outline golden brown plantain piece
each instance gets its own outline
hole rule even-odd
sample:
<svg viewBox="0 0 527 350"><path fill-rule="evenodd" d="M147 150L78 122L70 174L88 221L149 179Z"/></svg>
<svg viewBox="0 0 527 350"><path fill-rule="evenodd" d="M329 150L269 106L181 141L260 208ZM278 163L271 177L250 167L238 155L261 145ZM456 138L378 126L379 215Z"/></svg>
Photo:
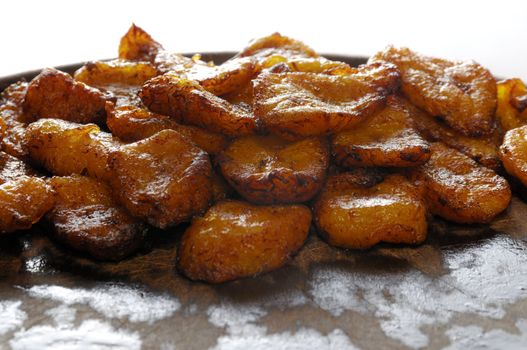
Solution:
<svg viewBox="0 0 527 350"><path fill-rule="evenodd" d="M137 95L142 85L149 79L159 74L158 71L151 63L147 62L130 61L121 59L117 59L109 61L100 61L88 63L75 72L74 76L76 80L83 82L99 89L110 95L112 100L115 100L114 104L118 106L131 106L142 107L142 103L140 99ZM107 104L113 102L105 102Z"/></svg>
<svg viewBox="0 0 527 350"><path fill-rule="evenodd" d="M109 164L112 175L111 183L115 194L119 197L120 201L134 216L145 220L152 225L161 228L165 228L185 221L207 209L212 196L211 167L208 155L176 131L170 130L164 130L148 138L131 144L124 145L110 154Z"/></svg>
<svg viewBox="0 0 527 350"><path fill-rule="evenodd" d="M110 188L101 181L83 176L73 176L69 177L54 177L49 181L55 192L56 205L48 216L54 228L53 237L75 250L86 252L94 258L104 260L120 260L130 255L139 249L143 242L146 231L146 225L134 218L122 207L117 204L113 198Z"/></svg>
<svg viewBox="0 0 527 350"><path fill-rule="evenodd" d="M75 122L84 123L97 122L102 123L106 115L104 108L108 97L99 90L91 87L81 82L75 80L68 74L52 68L46 68L36 77L29 84L23 107L27 121L35 121L41 118L56 118Z"/></svg>
<svg viewBox="0 0 527 350"><path fill-rule="evenodd" d="M527 124L527 87L520 79L516 78L498 82L497 87L497 106L496 115L504 131L507 131L518 127Z"/></svg>
<svg viewBox="0 0 527 350"><path fill-rule="evenodd" d="M422 243L426 238L427 232L426 207L421 195L420 189L412 184L404 177L398 174L388 175L382 182L375 184L376 181L364 181L363 177L352 173L342 173L329 177L325 186L314 204L314 210L315 222L319 232L331 245L348 248L361 249L369 248L381 242L394 243L417 244Z"/></svg>
<svg viewBox="0 0 527 350"><path fill-rule="evenodd" d="M520 127L507 131L504 138L503 143L500 148L500 157L503 163L505 170L511 175L517 178L527 187L527 125L525 125Z"/></svg>
<svg viewBox="0 0 527 350"><path fill-rule="evenodd" d="M257 72L258 67L253 59L249 57L239 58L232 58L220 65L215 65L212 63L206 63L200 60L200 56L196 55L191 58L176 54L163 54L157 56L155 63L157 70L161 73L169 73L183 79L195 81L201 85L204 89L216 95L221 95L233 92L248 84Z"/></svg>
<svg viewBox="0 0 527 350"><path fill-rule="evenodd" d="M275 203L295 203L304 202L316 195L324 183L329 162L329 150L326 141L315 137L296 142L288 142L274 136L250 136L235 140L221 153L215 158L225 178L238 193L251 202L268 204Z"/></svg>
<svg viewBox="0 0 527 350"><path fill-rule="evenodd" d="M444 119L447 124L458 131L468 136L479 136L490 134L495 127L496 93L496 81L489 71L475 62L463 61L452 61L420 55L406 48L389 47L370 58L369 62L377 62L382 61L394 63L401 70L402 84L402 90L412 103L434 116Z"/></svg>
<svg viewBox="0 0 527 350"><path fill-rule="evenodd" d="M385 104L386 96L398 88L399 80L399 74L395 66L388 64L374 64L355 68L353 74L334 76L311 73L281 73L261 74L254 82L254 112L266 130L286 138L293 139L336 132L349 129L367 117L381 110Z"/></svg>
<svg viewBox="0 0 527 350"><path fill-rule="evenodd" d="M24 175L0 184L0 233L12 232L19 230L28 229L34 224L40 220L42 216L52 208L54 204L54 199L52 190L44 179Z"/></svg>
<svg viewBox="0 0 527 350"><path fill-rule="evenodd" d="M282 266L303 244L308 234L311 220L311 211L306 207L301 205L279 206L256 206L242 201L223 201L210 208L203 217L194 218L191 225L184 233L179 250L178 268L190 279L205 281L211 283L219 283L272 271Z"/></svg>
<svg viewBox="0 0 527 350"><path fill-rule="evenodd" d="M102 87L110 85L138 86L143 84L149 79L157 75L158 73L154 66L148 62L143 62L131 61L120 59L115 59L108 61L100 61L90 62L78 69L74 74L74 79L94 87Z"/></svg>
<svg viewBox="0 0 527 350"><path fill-rule="evenodd" d="M170 116L180 123L193 125L204 128L210 131L224 134L228 136L241 136L254 133L257 126L257 119L245 110L222 99L207 91L196 82L180 78L175 75L169 73L149 80L143 87L140 93L141 99L148 108L154 112Z"/></svg>
<svg viewBox="0 0 527 350"><path fill-rule="evenodd" d="M460 133L451 128L442 122L437 120L429 114L422 110L412 105L408 101L403 100L417 129L424 138L431 142L435 142L439 141L463 153L482 165L495 170L499 170L501 166L501 162L498 153L498 148L502 140L501 131L497 129L490 135L479 137L470 137Z"/></svg>
<svg viewBox="0 0 527 350"><path fill-rule="evenodd" d="M386 167L408 167L422 164L430 158L429 144L416 131L408 111L397 97L389 96L386 108L353 129L341 132L332 136L332 152L336 162L341 166L348 167L367 167L371 166Z"/></svg>
<svg viewBox="0 0 527 350"><path fill-rule="evenodd" d="M108 103L106 107L107 117L107 125L113 135L124 141L131 142L147 138L162 130L169 129L175 130L193 142L199 147L208 153L215 155L225 148L228 142L226 137L220 134L211 132L197 127L180 124L168 116L158 114L151 112L146 109L132 106L125 106L115 107L113 103Z"/></svg>
<svg viewBox="0 0 527 350"><path fill-rule="evenodd" d="M5 132L2 141L2 149L7 153L18 158L23 159L27 159L27 149L25 143L25 135L26 125L22 107L25 96L27 92L28 83L20 81L9 86L0 94L0 117L5 124Z"/></svg>
<svg viewBox="0 0 527 350"><path fill-rule="evenodd" d="M288 58L297 57L319 57L319 55L312 49L300 41L284 36L278 33L274 33L268 36L256 39L251 41L248 46L241 51L238 56L243 57L252 56L257 58L261 61L265 61L269 56L273 56L275 55Z"/></svg>
<svg viewBox="0 0 527 350"><path fill-rule="evenodd" d="M163 50L162 46L152 38L149 34L139 27L134 24L132 25L125 35L121 38L118 53L119 51L119 58L130 60L149 61L153 61L158 53Z"/></svg>
<svg viewBox="0 0 527 350"><path fill-rule="evenodd" d="M119 146L119 142L108 133L100 131L99 127L94 124L80 124L57 119L42 119L29 125L26 134L29 153L31 160L56 175L87 174L98 179L107 180L112 177L107 166L109 153Z"/></svg>
<svg viewBox="0 0 527 350"><path fill-rule="evenodd" d="M422 182L424 186L424 194L429 208L433 214L458 223L486 223L491 221L500 213L507 208L511 198L511 191L507 181L492 170L480 165L464 154L441 143L435 143L431 145L432 154L430 160L425 164L413 170L412 177Z"/></svg>

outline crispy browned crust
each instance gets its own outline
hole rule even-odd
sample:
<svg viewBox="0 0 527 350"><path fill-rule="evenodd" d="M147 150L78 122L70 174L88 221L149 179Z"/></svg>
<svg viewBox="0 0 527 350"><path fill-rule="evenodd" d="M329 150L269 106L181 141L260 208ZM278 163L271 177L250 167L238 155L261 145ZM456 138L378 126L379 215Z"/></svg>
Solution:
<svg viewBox="0 0 527 350"><path fill-rule="evenodd" d="M68 74L52 68L46 68L36 77L29 84L23 107L27 121L35 121L41 118L55 118L82 123L102 123L106 117L104 107L108 97L99 90L91 87L81 82L75 80Z"/></svg>
<svg viewBox="0 0 527 350"><path fill-rule="evenodd" d="M149 34L139 27L134 24L132 25L125 35L121 38L118 51L119 58L131 60L149 61L153 61L158 53L163 49L161 45L152 38Z"/></svg>
<svg viewBox="0 0 527 350"><path fill-rule="evenodd" d="M414 106L408 100L403 100L408 110L416 128L423 137L431 142L441 142L463 153L482 165L495 170L501 170L501 162L498 154L498 150L502 137L502 133L497 127L491 135L479 137L472 137L464 135L438 120L426 112Z"/></svg>
<svg viewBox="0 0 527 350"><path fill-rule="evenodd" d="M217 154L225 148L228 143L227 138L219 133L215 133L193 126L179 124L173 119L167 116L151 112L147 109L128 105L126 106L115 107L113 103L108 103L106 107L107 115L107 126L111 130L112 134L124 141L131 142L141 140L149 137L160 131L167 129L175 130L187 138L209 154Z"/></svg>
<svg viewBox="0 0 527 350"><path fill-rule="evenodd" d="M176 131L170 130L164 130L148 138L123 146L111 153L109 164L110 170L113 176L111 180L112 186L121 203L128 209L131 214L146 221L152 225L161 228L165 228L188 220L194 215L199 214L206 210L212 197L211 166L208 155Z"/></svg>
<svg viewBox="0 0 527 350"><path fill-rule="evenodd" d="M420 55L406 48L396 48L391 46L370 58L370 62L377 62L382 61L394 63L401 70L402 84L402 90L412 103L436 117L440 117L453 128L468 136L480 136L489 134L495 129L496 91L496 81L489 71L477 63L470 61L452 61Z"/></svg>
<svg viewBox="0 0 527 350"><path fill-rule="evenodd" d="M357 249L364 249L369 248L381 242L395 243L416 244L422 243L426 238L427 232L426 207L421 195L420 189L409 182L401 175L395 174L389 175L380 183L375 177L365 181L363 172L360 177L356 174L342 173L329 177L325 186L314 204L314 211L315 221L318 231L329 244L341 247Z"/></svg>
<svg viewBox="0 0 527 350"><path fill-rule="evenodd" d="M111 134L103 132L94 124L80 124L57 119L42 119L29 125L26 132L27 144L31 161L56 175L87 174L98 179L107 180L112 177L107 165L110 152L120 144Z"/></svg>
<svg viewBox="0 0 527 350"><path fill-rule="evenodd" d="M24 175L0 184L0 233L12 232L14 231L28 229L34 224L38 222L54 205L54 199L52 190L45 180L37 177L27 176Z"/></svg>
<svg viewBox="0 0 527 350"><path fill-rule="evenodd" d="M396 90L399 85L399 74L395 66L388 64L374 64L355 68L352 74L334 76L311 73L276 73L262 74L254 80L254 113L261 121L263 128L268 131L286 138L295 139L316 135L321 135L349 129L369 116L379 111L384 107L387 95Z"/></svg>
<svg viewBox="0 0 527 350"><path fill-rule="evenodd" d="M301 205L281 206L256 206L242 201L223 201L210 208L204 216L195 218L189 228L185 231L179 250L178 268L190 279L205 281L211 283L219 283L272 271L282 266L303 244L308 234L311 220L311 213L309 209Z"/></svg>
<svg viewBox="0 0 527 350"><path fill-rule="evenodd" d="M331 146L334 159L340 166L351 167L377 166L382 167L408 167L423 164L430 158L430 151L428 142L423 139L415 129L408 111L396 97L389 97L387 105L382 111L376 114L366 121L360 124L355 128L341 132L333 136Z"/></svg>
<svg viewBox="0 0 527 350"><path fill-rule="evenodd" d="M499 81L497 87L497 106L496 115L504 132L518 127L527 124L527 87L522 80L516 78Z"/></svg>
<svg viewBox="0 0 527 350"><path fill-rule="evenodd" d="M491 221L500 213L508 207L511 199L511 191L508 182L492 170L480 165L464 154L441 143L435 143L431 145L432 154L429 162L415 169L412 177L422 181L425 187L424 191L428 206L431 212L448 220L460 223L486 223Z"/></svg>
<svg viewBox="0 0 527 350"><path fill-rule="evenodd" d="M221 133L230 136L241 136L254 133L257 126L257 119L245 110L224 100L207 91L195 81L186 80L172 74L168 73L149 80L143 87L140 93L143 103L154 112L171 116L181 123L201 127L213 132Z"/></svg>
<svg viewBox="0 0 527 350"><path fill-rule="evenodd" d="M505 135L503 142L500 148L500 157L507 172L518 179L527 187L527 126L523 126L509 130Z"/></svg>
<svg viewBox="0 0 527 350"><path fill-rule="evenodd" d="M225 178L235 188L238 193L251 202L268 204L273 203L298 203L307 201L317 194L324 183L329 162L329 150L326 141L315 137L296 142L288 142L272 136L250 136L235 140L225 150L215 158Z"/></svg>
<svg viewBox="0 0 527 350"><path fill-rule="evenodd" d="M9 86L0 94L0 117L3 121L5 126L4 134L2 140L2 150L11 155L21 159L27 159L27 149L25 143L25 133L26 125L23 110L23 102L27 93L28 83L20 81Z"/></svg>
<svg viewBox="0 0 527 350"><path fill-rule="evenodd" d="M96 259L105 260L120 260L130 255L139 249L143 242L146 231L146 225L134 218L122 207L117 204L113 198L110 188L101 181L83 176L73 176L69 177L54 177L49 181L55 192L56 204L48 216L54 228L53 235L59 241L76 250L85 252Z"/></svg>

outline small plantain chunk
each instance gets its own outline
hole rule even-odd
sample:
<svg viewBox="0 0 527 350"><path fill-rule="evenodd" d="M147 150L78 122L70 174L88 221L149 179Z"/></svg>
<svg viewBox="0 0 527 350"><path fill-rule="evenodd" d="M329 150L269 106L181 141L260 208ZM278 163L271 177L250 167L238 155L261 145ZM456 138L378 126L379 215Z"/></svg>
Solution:
<svg viewBox="0 0 527 350"><path fill-rule="evenodd" d="M110 154L109 165L112 176L112 188L122 204L136 217L140 218L159 228L165 228L188 220L193 216L206 210L212 197L211 164L208 155L176 131L170 130L164 130L148 138L134 143L121 146Z"/></svg>
<svg viewBox="0 0 527 350"><path fill-rule="evenodd" d="M431 147L432 154L430 160L425 164L414 169L412 176L424 184L424 194L429 208L432 213L450 221L461 223L487 223L491 221L500 213L507 208L511 199L511 191L508 182L492 170L480 165L464 154L441 143L434 143Z"/></svg>
<svg viewBox="0 0 527 350"><path fill-rule="evenodd" d="M46 68L36 77L30 82L28 88L23 108L28 122L35 121L41 118L55 118L82 123L100 123L104 122L105 114L105 104L109 97L97 89L75 80L68 74L52 68Z"/></svg>
<svg viewBox="0 0 527 350"><path fill-rule="evenodd" d="M508 131L505 135L503 143L500 148L500 157L507 172L521 181L525 187L527 184L527 125L522 126Z"/></svg>
<svg viewBox="0 0 527 350"><path fill-rule="evenodd" d="M497 87L497 106L496 115L500 123L503 130L506 131L516 128L525 124L527 124L527 86L519 78L514 78L498 82Z"/></svg>
<svg viewBox="0 0 527 350"><path fill-rule="evenodd" d="M99 127L94 124L79 124L58 119L42 119L30 124L27 129L26 137L30 157L33 162L43 167L55 175L85 174L103 180L108 180L111 176L107 166L109 153L115 148L119 146L119 142L114 139L111 134L100 131Z"/></svg>
<svg viewBox="0 0 527 350"><path fill-rule="evenodd" d="M173 119L167 116L151 112L143 108L132 106L125 106L115 107L112 103L108 103L106 107L107 115L107 124L113 135L126 142L131 142L141 140L151 136L162 130L169 129L174 130L186 137L206 152L213 155L217 154L225 148L228 142L226 137L218 133L214 133L194 126L184 125L178 123Z"/></svg>
<svg viewBox="0 0 527 350"><path fill-rule="evenodd" d="M314 205L315 222L319 232L331 245L347 248L360 249L369 248L381 242L394 243L417 244L422 243L426 238L427 233L426 208L419 188L408 181L404 176L396 174L389 175L381 182L368 187L364 185L362 177L352 173L342 173L330 177Z"/></svg>
<svg viewBox="0 0 527 350"><path fill-rule="evenodd" d="M395 66L388 64L372 64L353 69L353 73L342 76L295 72L287 73L272 73L262 74L254 80L254 113L261 121L263 128L268 131L286 138L294 139L337 132L351 128L361 121L384 108L386 100L386 96L397 88L399 83L399 74Z"/></svg>
<svg viewBox="0 0 527 350"><path fill-rule="evenodd" d="M490 134L495 127L496 93L496 80L489 71L477 63L470 61L453 61L420 55L406 48L396 48L391 46L371 57L369 62L389 62L395 64L401 72L402 82L402 90L412 103L428 112L433 116L442 118L451 127L468 136L480 136Z"/></svg>
<svg viewBox="0 0 527 350"><path fill-rule="evenodd" d="M28 86L27 82L20 81L9 86L0 94L0 117L5 124L5 131L1 141L3 151L11 155L21 159L27 159L28 155L25 142L26 122L23 111L23 103L27 92Z"/></svg>
<svg viewBox="0 0 527 350"><path fill-rule="evenodd" d="M0 233L12 232L19 230L28 229L34 224L40 220L42 216L48 212L53 207L54 201L52 189L45 180L37 177L21 175L15 179L0 183Z"/></svg>
<svg viewBox="0 0 527 350"><path fill-rule="evenodd" d="M191 225L184 233L179 250L179 268L189 279L205 281L211 283L219 283L272 271L284 265L287 261L303 244L308 234L311 220L311 211L306 207L301 205L281 206L256 206L242 201L223 201L210 208L203 217L198 217L193 220Z"/></svg>
<svg viewBox="0 0 527 350"><path fill-rule="evenodd" d="M232 104L221 98L207 91L195 81L184 79L172 73L168 73L149 80L143 87L140 93L140 97L145 105L154 112L170 116L180 123L201 127L213 132L221 133L228 136L241 136L254 133L257 125L256 118L244 109Z"/></svg>
<svg viewBox="0 0 527 350"><path fill-rule="evenodd" d="M54 177L49 181L55 192L56 203L54 209L49 213L48 217L54 228L53 236L59 241L76 250L85 252L97 259L106 260L119 260L135 252L142 244L146 230L146 225L134 218L122 207L116 203L108 186L99 180L81 176L73 176L69 177Z"/></svg>
<svg viewBox="0 0 527 350"><path fill-rule="evenodd" d="M288 142L274 136L249 136L233 141L216 159L222 173L231 186L235 188L238 193L251 202L268 204L273 203L295 203L304 202L315 196L323 185L329 163L329 152L327 143L322 139L314 137L295 142Z"/></svg>
<svg viewBox="0 0 527 350"><path fill-rule="evenodd" d="M332 137L332 153L338 165L346 167L367 167L371 166L386 167L408 167L422 164L430 158L429 144L418 134L414 127L408 111L404 107L397 98L389 97L387 105L383 110L353 129L341 132Z"/></svg>

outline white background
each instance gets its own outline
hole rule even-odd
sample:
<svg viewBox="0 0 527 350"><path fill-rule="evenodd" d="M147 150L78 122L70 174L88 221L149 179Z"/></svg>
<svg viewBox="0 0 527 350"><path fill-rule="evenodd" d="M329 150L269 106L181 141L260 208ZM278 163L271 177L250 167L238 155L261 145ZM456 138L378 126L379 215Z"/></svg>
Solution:
<svg viewBox="0 0 527 350"><path fill-rule="evenodd" d="M145 29L168 49L178 52L186 52L240 49L252 38L269 34L276 31L302 40L320 52L369 55L389 44L404 45L426 54L458 59L473 59L490 68L495 75L503 77L518 76L527 80L527 1L464 1L460 0L424 1L298 1L276 0L242 1L211 1L197 0L175 1L24 1L19 0L0 2L0 76L31 69L116 56L118 41L133 21Z"/></svg>

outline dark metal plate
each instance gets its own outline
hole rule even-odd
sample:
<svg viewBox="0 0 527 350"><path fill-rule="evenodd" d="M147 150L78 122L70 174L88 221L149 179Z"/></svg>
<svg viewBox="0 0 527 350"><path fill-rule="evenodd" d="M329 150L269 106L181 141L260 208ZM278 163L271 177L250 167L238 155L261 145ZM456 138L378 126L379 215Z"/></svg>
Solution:
<svg viewBox="0 0 527 350"><path fill-rule="evenodd" d="M329 247L312 234L302 251L284 268L262 276L214 286L189 281L178 274L174 265L181 228L153 235L148 247L132 258L118 263L99 263L74 253L49 239L45 223L31 230L0 238L0 349L208 349L383 349L387 348L516 349L527 348L527 205L514 197L511 207L490 225L474 226L453 225L440 220L432 221L428 241L417 248L383 245L367 251L346 251ZM21 78L30 79L39 72L29 72L0 79L0 88ZM205 59L225 60L230 53L204 55ZM364 62L364 58L330 57L356 64ZM78 68L77 64L61 67L68 72Z"/></svg>

